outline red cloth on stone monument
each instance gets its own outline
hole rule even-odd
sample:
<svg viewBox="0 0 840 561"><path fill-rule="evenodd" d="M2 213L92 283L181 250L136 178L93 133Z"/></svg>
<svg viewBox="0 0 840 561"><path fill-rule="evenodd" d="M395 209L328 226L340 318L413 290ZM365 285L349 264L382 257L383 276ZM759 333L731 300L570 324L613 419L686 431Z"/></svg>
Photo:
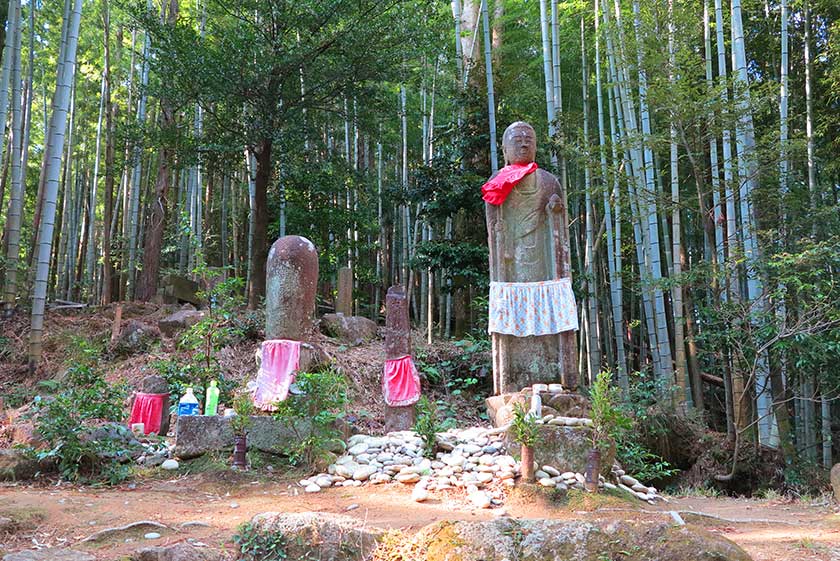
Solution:
<svg viewBox="0 0 840 561"><path fill-rule="evenodd" d="M385 361L382 382L382 389L386 404L391 407L407 406L416 403L419 399L421 391L419 375L410 355Z"/></svg>
<svg viewBox="0 0 840 561"><path fill-rule="evenodd" d="M150 434L152 433L159 434L162 419L164 400L170 394L152 394L137 392L135 396L130 415L129 423L129 427L133 424L140 423L144 423L144 434Z"/></svg>
<svg viewBox="0 0 840 561"><path fill-rule="evenodd" d="M292 340L276 339L264 341L261 346L261 362L259 372L256 380L253 398L255 406L264 411L273 411L277 408L274 404L287 398L290 385L294 382L296 372L299 368L300 348L301 342Z"/></svg>
<svg viewBox="0 0 840 561"><path fill-rule="evenodd" d="M501 205L506 199L515 186L526 176L539 169L535 161L528 164L511 164L504 167L493 177L486 182L482 187L482 198L487 202L494 205Z"/></svg>

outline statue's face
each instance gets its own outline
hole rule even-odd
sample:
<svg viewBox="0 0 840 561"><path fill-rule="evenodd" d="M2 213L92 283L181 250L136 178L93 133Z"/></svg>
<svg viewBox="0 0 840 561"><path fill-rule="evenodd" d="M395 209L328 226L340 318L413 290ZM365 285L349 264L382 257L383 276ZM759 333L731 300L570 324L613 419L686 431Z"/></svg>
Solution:
<svg viewBox="0 0 840 561"><path fill-rule="evenodd" d="M521 126L515 128L507 133L504 138L503 147L506 159L511 164L527 164L535 161L536 151L536 140L534 131L528 127Z"/></svg>

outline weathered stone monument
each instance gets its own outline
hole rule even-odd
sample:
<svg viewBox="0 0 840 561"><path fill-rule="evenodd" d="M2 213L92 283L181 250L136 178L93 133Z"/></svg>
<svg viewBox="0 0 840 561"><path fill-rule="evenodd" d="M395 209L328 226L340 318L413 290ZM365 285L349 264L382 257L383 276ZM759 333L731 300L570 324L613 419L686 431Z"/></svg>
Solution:
<svg viewBox="0 0 840 561"><path fill-rule="evenodd" d="M266 320L265 331L267 340L280 339L299 341L306 343L311 340L314 327L313 318L318 276L318 255L315 245L306 238L292 235L283 237L274 242L269 252L266 267ZM319 357L320 351L305 343L300 350L300 370L306 370L315 358Z"/></svg>
<svg viewBox="0 0 840 561"><path fill-rule="evenodd" d="M482 187L489 240L490 270L490 329L492 342L494 393L499 394L517 391L535 383L561 382L566 390L575 390L578 384L576 343L577 315L571 285L568 221L561 185L556 177L536 166L536 136L533 128L525 122L515 122L508 127L503 136L503 148L506 165Z"/></svg>
<svg viewBox="0 0 840 561"><path fill-rule="evenodd" d="M408 302L404 288L400 285L389 287L386 296L385 353L386 362L383 383L383 390L386 402L392 405L386 405L385 426L386 432L411 429L415 421L415 410L414 403L419 399L419 378L412 362ZM389 371L395 374L389 380Z"/></svg>
<svg viewBox="0 0 840 561"><path fill-rule="evenodd" d="M337 284L338 282L336 301L335 312L343 314L347 317L353 316L353 275L351 267L343 267L338 270L338 275Z"/></svg>
<svg viewBox="0 0 840 561"><path fill-rule="evenodd" d="M318 274L318 255L314 244L306 238L298 236L286 236L275 241L268 254L266 288L266 339L278 339L305 340L312 332Z"/></svg>

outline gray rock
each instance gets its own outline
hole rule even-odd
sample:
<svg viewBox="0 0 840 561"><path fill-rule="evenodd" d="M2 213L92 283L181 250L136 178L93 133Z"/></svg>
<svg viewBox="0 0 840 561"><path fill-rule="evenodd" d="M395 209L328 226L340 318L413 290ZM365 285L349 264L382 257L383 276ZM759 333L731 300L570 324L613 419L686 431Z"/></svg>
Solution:
<svg viewBox="0 0 840 561"><path fill-rule="evenodd" d="M42 462L41 464L21 451L13 449L0 449L0 481L5 481L24 480L33 478L40 471L51 471L52 465L47 462Z"/></svg>
<svg viewBox="0 0 840 561"><path fill-rule="evenodd" d="M361 561L369 558L377 546L377 542L384 531L362 524L359 520L345 516L323 512L285 513L269 513L257 514L250 523L261 530L282 535L285 539L286 547L285 551L287 559L318 559L322 561Z"/></svg>
<svg viewBox="0 0 840 561"><path fill-rule="evenodd" d="M7 554L3 556L2 561L95 561L95 556L82 552L69 549L50 548L39 550L26 550Z"/></svg>
<svg viewBox="0 0 840 561"><path fill-rule="evenodd" d="M163 294L163 301L168 304L189 303L197 306L201 305L201 301L198 297L199 285L190 279L177 275L171 274L163 277L161 281L161 287Z"/></svg>
<svg viewBox="0 0 840 561"><path fill-rule="evenodd" d="M483 522L439 522L421 529L412 541L412 551L426 551L417 561L427 561L444 558L446 552L452 551L460 561L476 561L490 559L507 559L523 561L561 560L566 561L590 561L596 559L622 559L626 561L660 560L723 561L750 561L750 557L739 547L725 538L692 526L675 526L669 522L619 522L611 521L595 522L531 519L513 519L502 517Z"/></svg>
<svg viewBox="0 0 840 561"><path fill-rule="evenodd" d="M180 543L168 546L146 547L138 550L131 556L131 561L219 561L223 558L220 552L206 548L198 548L186 543Z"/></svg>
<svg viewBox="0 0 840 561"><path fill-rule="evenodd" d="M83 539L80 543L91 542L99 542L121 536L123 534L133 534L140 530L157 530L157 537L161 537L159 531L168 528L161 523L145 520L130 523L125 525L101 530Z"/></svg>
<svg viewBox="0 0 840 561"><path fill-rule="evenodd" d="M365 317L359 316L346 316L340 312L335 314L325 314L321 319L319 325L321 332L331 337L337 338L342 342L351 345L359 345L365 342L373 339L377 336L378 328L377 324L373 321Z"/></svg>
<svg viewBox="0 0 840 561"><path fill-rule="evenodd" d="M840 504L840 463L833 466L830 472L830 480L836 501Z"/></svg>
<svg viewBox="0 0 840 561"><path fill-rule="evenodd" d="M111 349L118 354L125 356L131 355L146 351L156 342L160 340L161 332L157 326L150 325L138 320L132 319L124 323L117 338L111 345Z"/></svg>
<svg viewBox="0 0 840 561"><path fill-rule="evenodd" d="M196 416L179 417L176 424L176 444L173 452L176 457L182 459L194 458L209 452L232 450L234 439L233 432L230 427L230 419L220 416ZM297 437L271 416L252 416L253 424L248 434L247 443L249 449L276 454L281 453L284 445ZM298 429L306 431L305 426Z"/></svg>
<svg viewBox="0 0 840 561"><path fill-rule="evenodd" d="M559 472L568 472L581 473L585 472L591 447L591 429L587 427L572 427L548 425L543 425L539 429L542 440L539 446L535 447L534 452L535 460L540 466L547 465L554 467ZM608 475L614 459L615 452L614 447L609 453L602 453L601 472ZM506 433L505 442L508 452L518 452L520 444L514 443L509 433Z"/></svg>
<svg viewBox="0 0 840 561"><path fill-rule="evenodd" d="M204 312L194 310L184 309L176 312L158 321L158 327L163 335L168 337L172 337L194 325L200 321L204 316Z"/></svg>

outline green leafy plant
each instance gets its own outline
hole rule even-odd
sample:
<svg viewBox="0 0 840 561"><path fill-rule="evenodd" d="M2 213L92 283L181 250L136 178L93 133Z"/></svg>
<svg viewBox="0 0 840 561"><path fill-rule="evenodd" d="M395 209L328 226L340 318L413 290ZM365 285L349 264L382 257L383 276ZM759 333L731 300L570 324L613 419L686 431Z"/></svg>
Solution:
<svg viewBox="0 0 840 561"><path fill-rule="evenodd" d="M287 559L285 536L281 533L266 530L249 522L240 525L237 529L237 533L232 537L242 557L240 559L248 561L282 561Z"/></svg>
<svg viewBox="0 0 840 561"><path fill-rule="evenodd" d="M159 364L163 370L162 375L181 385L198 385L201 389L200 396L208 386L210 381L216 379L219 383L221 401L229 397L232 386L226 380L218 358L219 351L224 347L234 344L245 339L248 330L240 319L244 305L244 299L242 295L245 280L236 277L215 284L211 289L199 293L200 297L207 300L208 306L202 318L183 333L179 341L179 347L191 352L191 360L186 364ZM195 270L207 283L208 271L203 266Z"/></svg>
<svg viewBox="0 0 840 561"><path fill-rule="evenodd" d="M233 403L233 408L236 414L230 418L230 425L232 430L236 436L243 436L247 434L253 424L251 417L255 413L255 408L251 397L248 393L242 392L235 397Z"/></svg>
<svg viewBox="0 0 840 561"><path fill-rule="evenodd" d="M611 385L611 375L607 372L600 372L590 389L590 396L591 406L590 417L593 423L591 433L592 447L604 453L611 449L622 430L630 429L632 424L629 418L625 416L618 406L620 397L618 388Z"/></svg>
<svg viewBox="0 0 840 561"><path fill-rule="evenodd" d="M55 460L62 478L73 481L80 480L100 481L115 484L130 476L130 470L126 464L132 451L130 442L134 442L128 429L117 422L121 420L126 392L124 385L112 385L105 380L101 373L88 364L79 364L68 369L63 385L65 389L53 396L35 396L33 416L38 433L48 445L46 449L30 450L38 460Z"/></svg>
<svg viewBox="0 0 840 561"><path fill-rule="evenodd" d="M416 405L416 418L414 428L423 441L423 455L428 458L433 458L435 453L436 439L436 434L444 429L439 417L437 406L425 396L422 396Z"/></svg>
<svg viewBox="0 0 840 561"><path fill-rule="evenodd" d="M541 437L538 425L535 418L527 413L530 411L521 403L516 403L513 408L513 418L509 430L513 440L523 446L533 447L540 443Z"/></svg>
<svg viewBox="0 0 840 561"><path fill-rule="evenodd" d="M277 410L272 414L283 426L295 435L281 449L292 465L303 465L309 467L332 450L340 449L344 444L336 422L345 415L345 408L348 402L346 378L332 367L314 372L299 372L296 377L296 384L301 393L297 395L291 393L286 400L277 403Z"/></svg>

